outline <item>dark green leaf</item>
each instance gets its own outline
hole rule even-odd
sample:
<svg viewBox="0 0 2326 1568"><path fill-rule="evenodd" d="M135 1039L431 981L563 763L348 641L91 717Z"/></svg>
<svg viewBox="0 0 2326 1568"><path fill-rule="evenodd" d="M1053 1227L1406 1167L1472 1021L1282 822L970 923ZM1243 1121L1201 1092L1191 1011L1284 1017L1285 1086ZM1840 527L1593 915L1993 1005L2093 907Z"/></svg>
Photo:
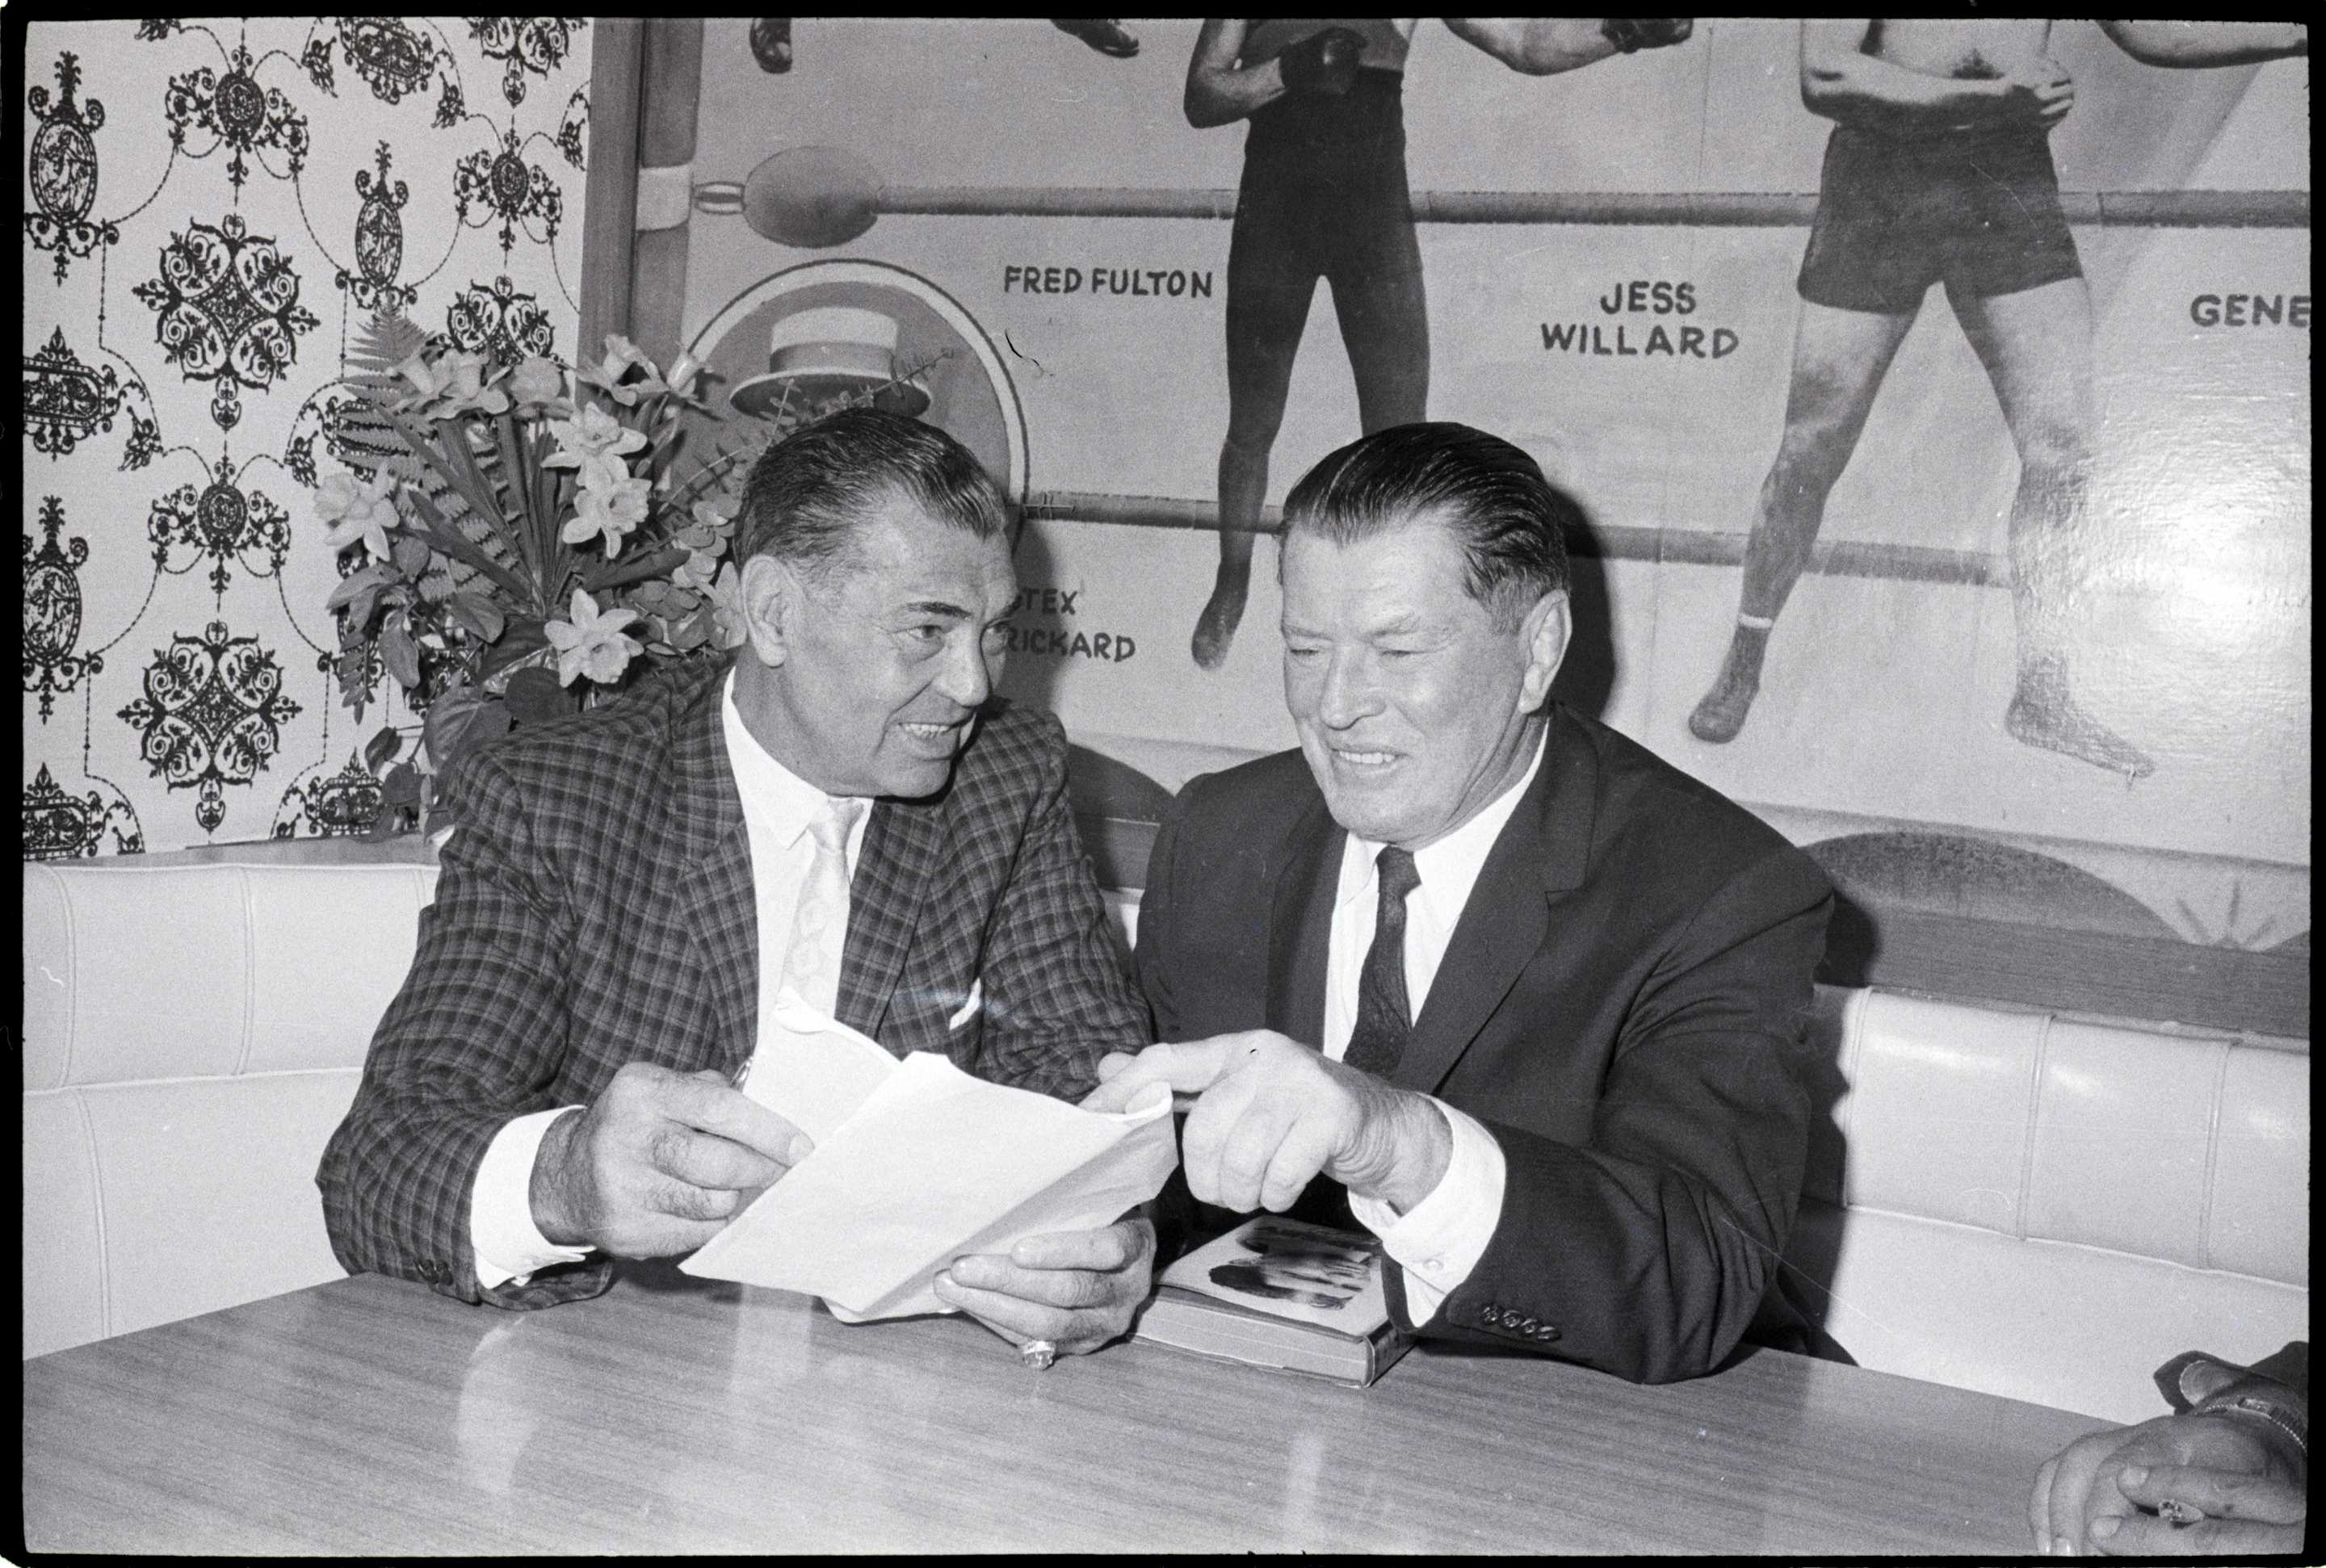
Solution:
<svg viewBox="0 0 2326 1568"><path fill-rule="evenodd" d="M416 689L420 685L421 674L418 646L402 621L391 621L383 626L380 638L382 657L388 671L406 691Z"/></svg>
<svg viewBox="0 0 2326 1568"><path fill-rule="evenodd" d="M506 636L487 651L480 662L479 673L480 678L488 679L546 646L547 641L543 622L534 617L518 617L509 622Z"/></svg>
<svg viewBox="0 0 2326 1568"><path fill-rule="evenodd" d="M375 563L362 568L341 580L327 599L326 610L337 610L348 605L368 589L376 589L393 579L387 567Z"/></svg>
<svg viewBox="0 0 2326 1568"><path fill-rule="evenodd" d="M382 779L382 802L384 806L417 807L420 796L420 774L408 763L398 763Z"/></svg>
<svg viewBox="0 0 2326 1568"><path fill-rule="evenodd" d="M420 579L428 570L433 554L424 540L403 533L393 540L390 551L395 564L408 578Z"/></svg>
<svg viewBox="0 0 2326 1568"><path fill-rule="evenodd" d="M472 688L461 686L445 692L432 702L424 725L424 735L432 764L439 773L448 772L463 754L506 731L509 723L504 703L484 698Z"/></svg>
<svg viewBox="0 0 2326 1568"><path fill-rule="evenodd" d="M386 726L374 735L365 747L364 755L366 765L376 775L389 762L396 756L403 745L402 736L391 726Z"/></svg>
<svg viewBox="0 0 2326 1568"><path fill-rule="evenodd" d="M664 575L686 560L688 552L683 548L667 545L631 560L617 559L600 567L592 573L585 575L583 584L595 598L601 598L603 590Z"/></svg>
<svg viewBox="0 0 2326 1568"><path fill-rule="evenodd" d="M507 711L515 722L535 723L563 717L573 711L573 700L551 671L536 666L518 671L509 681L506 698Z"/></svg>
<svg viewBox="0 0 2326 1568"><path fill-rule="evenodd" d="M481 641L489 644L499 638L506 626L506 618L499 606L486 595L471 591L452 594L448 606L451 615Z"/></svg>

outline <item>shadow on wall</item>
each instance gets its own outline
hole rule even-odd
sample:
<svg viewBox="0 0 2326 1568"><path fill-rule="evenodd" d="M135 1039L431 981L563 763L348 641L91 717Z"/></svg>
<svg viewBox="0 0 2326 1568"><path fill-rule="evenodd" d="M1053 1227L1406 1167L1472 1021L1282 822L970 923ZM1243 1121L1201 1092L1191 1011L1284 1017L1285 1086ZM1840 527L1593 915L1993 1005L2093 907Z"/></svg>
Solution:
<svg viewBox="0 0 2326 1568"><path fill-rule="evenodd" d="M1565 659L1553 684L1553 696L1570 709L1596 719L1603 717L1613 689L1615 671L1612 616L1602 544L1586 516L1567 538L1569 564L1571 637Z"/></svg>

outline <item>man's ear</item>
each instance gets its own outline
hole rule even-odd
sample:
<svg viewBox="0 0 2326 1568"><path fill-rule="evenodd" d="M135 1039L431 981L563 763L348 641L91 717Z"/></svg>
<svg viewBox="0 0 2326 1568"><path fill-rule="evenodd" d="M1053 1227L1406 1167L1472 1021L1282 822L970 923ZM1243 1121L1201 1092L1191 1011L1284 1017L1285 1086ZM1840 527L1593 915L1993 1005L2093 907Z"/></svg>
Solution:
<svg viewBox="0 0 2326 1568"><path fill-rule="evenodd" d="M803 590L796 573L788 564L763 552L753 556L742 564L740 597L746 643L761 663L770 668L780 667L787 660L789 634L796 620Z"/></svg>
<svg viewBox="0 0 2326 1568"><path fill-rule="evenodd" d="M1571 635L1570 596L1563 589L1544 594L1528 611L1521 626L1528 659L1520 698L1521 711L1532 712L1543 706L1564 658Z"/></svg>

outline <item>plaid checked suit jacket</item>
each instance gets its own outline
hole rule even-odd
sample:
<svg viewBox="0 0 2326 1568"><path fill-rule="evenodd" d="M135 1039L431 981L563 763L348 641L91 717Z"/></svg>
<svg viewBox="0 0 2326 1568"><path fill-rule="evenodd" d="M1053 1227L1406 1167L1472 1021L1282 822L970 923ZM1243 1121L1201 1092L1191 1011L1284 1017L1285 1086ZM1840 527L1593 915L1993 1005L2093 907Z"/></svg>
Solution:
<svg viewBox="0 0 2326 1568"><path fill-rule="evenodd" d="M317 1176L332 1246L344 1267L423 1280L454 1298L524 1308L597 1294L611 1282L605 1258L541 1271L526 1285L479 1290L470 1239L470 1195L477 1168L495 1133L517 1114L588 1101L624 1062L733 1072L755 1050L759 953L747 831L721 725L723 666L660 681L607 710L520 732L467 758L448 783L463 824L444 848L435 903L422 914L414 966L375 1034L355 1102L327 1148ZM871 816L855 869L838 997L839 1016L897 1053L937 1050L976 1076L1067 1098L1091 1088L1100 1055L1148 1042L1146 1011L1116 960L1097 886L1067 806L1064 731L1047 713L990 711L943 793L924 802L879 801ZM983 1010L954 1031L947 1025L982 979Z"/></svg>

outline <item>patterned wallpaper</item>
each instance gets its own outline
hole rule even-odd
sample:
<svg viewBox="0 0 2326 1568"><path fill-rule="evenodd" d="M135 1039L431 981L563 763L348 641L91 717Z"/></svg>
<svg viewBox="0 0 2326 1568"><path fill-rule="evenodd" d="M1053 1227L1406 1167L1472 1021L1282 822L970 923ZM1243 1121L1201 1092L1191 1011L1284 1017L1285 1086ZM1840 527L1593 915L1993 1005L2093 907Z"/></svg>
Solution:
<svg viewBox="0 0 2326 1568"><path fill-rule="evenodd" d="M24 588L23 812L25 857L52 858L360 830L378 799L361 743L382 722L417 726L373 657L375 704L358 730L326 672L338 633L323 606L339 571L309 489L340 465L341 376L356 328L389 305L470 350L575 357L591 36L582 18L256 17L33 23L25 32L22 485Z"/></svg>

